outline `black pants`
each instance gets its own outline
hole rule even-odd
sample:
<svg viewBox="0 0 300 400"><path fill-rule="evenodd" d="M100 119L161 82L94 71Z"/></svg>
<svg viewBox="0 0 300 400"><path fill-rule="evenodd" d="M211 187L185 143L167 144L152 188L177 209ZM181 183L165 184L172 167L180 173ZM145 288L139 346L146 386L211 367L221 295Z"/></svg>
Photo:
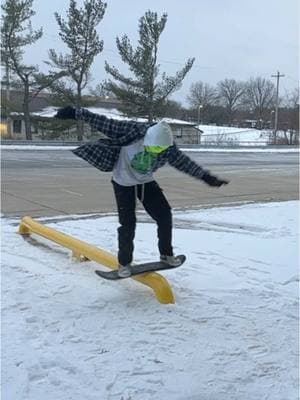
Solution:
<svg viewBox="0 0 300 400"><path fill-rule="evenodd" d="M171 208L169 204L157 182L152 181L143 185L131 186L121 186L112 180L117 205L120 225L118 229L118 260L121 265L126 265L132 262L134 246L134 240L136 224L136 196L141 201L146 211L157 223L158 247L161 255L173 255L172 242L172 217Z"/></svg>

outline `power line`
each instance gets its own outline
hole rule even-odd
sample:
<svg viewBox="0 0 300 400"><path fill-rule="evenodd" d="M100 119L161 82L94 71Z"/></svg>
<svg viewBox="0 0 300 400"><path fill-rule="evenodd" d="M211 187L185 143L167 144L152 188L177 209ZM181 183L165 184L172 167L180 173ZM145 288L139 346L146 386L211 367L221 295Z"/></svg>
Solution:
<svg viewBox="0 0 300 400"><path fill-rule="evenodd" d="M299 86L299 79L296 79L288 75L286 75L287 78L293 81L298 83Z"/></svg>
<svg viewBox="0 0 300 400"><path fill-rule="evenodd" d="M211 69L218 70L218 68L221 68L217 65L201 65L196 62L193 65L193 69ZM103 49L103 53L110 53L112 57L122 60L122 59L119 54L115 50L110 48L104 47ZM172 60L158 59L158 62L166 64L171 64L180 66L184 66L185 64L184 62L176 61ZM62 43L62 41L59 37L58 35L46 33L44 31L43 36L47 37L53 41L57 42ZM258 72L259 75L264 76L269 76L269 72ZM288 75L286 75L287 78L294 81L298 83L300 81ZM222 70L223 72L224 70L224 66L222 66Z"/></svg>

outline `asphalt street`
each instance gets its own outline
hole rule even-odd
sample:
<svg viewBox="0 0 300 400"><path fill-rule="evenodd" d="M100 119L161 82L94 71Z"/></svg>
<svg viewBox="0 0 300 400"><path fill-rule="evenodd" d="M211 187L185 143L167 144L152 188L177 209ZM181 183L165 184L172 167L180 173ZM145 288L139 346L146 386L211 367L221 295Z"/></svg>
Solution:
<svg viewBox="0 0 300 400"><path fill-rule="evenodd" d="M116 210L110 179L111 173L102 173L66 150L15 150L3 149L1 155L1 197L2 201L1 210L3 216L51 216L111 212ZM192 208L243 204L249 202L294 200L299 198L299 153L289 153L227 152L223 153L213 152L187 152L188 155L202 166L218 176L230 180L230 184L225 187L213 188L168 166L160 169L155 176L173 208Z"/></svg>

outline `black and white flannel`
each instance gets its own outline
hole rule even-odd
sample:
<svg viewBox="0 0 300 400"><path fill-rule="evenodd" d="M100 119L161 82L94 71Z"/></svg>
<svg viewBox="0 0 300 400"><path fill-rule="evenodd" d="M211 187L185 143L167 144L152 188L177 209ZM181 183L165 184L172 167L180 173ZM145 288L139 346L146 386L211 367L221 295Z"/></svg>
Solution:
<svg viewBox="0 0 300 400"><path fill-rule="evenodd" d="M153 123L138 122L130 120L117 120L108 118L104 116L93 113L83 108L76 110L76 118L84 121L92 127L105 135L108 139L101 139L95 142L84 144L72 151L74 154L83 159L101 171L112 171L117 160L122 146L126 146L141 139L145 136L147 130ZM168 163L180 171L201 180L206 171L199 165L178 149L177 145L174 144L165 151L159 154L153 167L153 172L167 163Z"/></svg>

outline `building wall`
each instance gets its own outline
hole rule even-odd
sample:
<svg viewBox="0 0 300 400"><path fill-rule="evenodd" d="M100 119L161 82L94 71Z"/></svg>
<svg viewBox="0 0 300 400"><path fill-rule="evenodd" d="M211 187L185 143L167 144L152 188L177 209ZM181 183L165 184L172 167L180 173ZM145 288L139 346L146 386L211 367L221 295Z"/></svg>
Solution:
<svg viewBox="0 0 300 400"><path fill-rule="evenodd" d="M195 128L190 126L178 125L172 125L171 123L171 126L174 136L175 139L178 144L198 144L200 139L200 134L199 130Z"/></svg>
<svg viewBox="0 0 300 400"><path fill-rule="evenodd" d="M10 124L11 126L11 135L12 139L21 140L22 140L26 139L25 128L25 121L20 118L11 118Z"/></svg>
<svg viewBox="0 0 300 400"><path fill-rule="evenodd" d="M8 135L8 131L7 124L6 122L1 122L0 125L0 131L1 137L6 137Z"/></svg>

